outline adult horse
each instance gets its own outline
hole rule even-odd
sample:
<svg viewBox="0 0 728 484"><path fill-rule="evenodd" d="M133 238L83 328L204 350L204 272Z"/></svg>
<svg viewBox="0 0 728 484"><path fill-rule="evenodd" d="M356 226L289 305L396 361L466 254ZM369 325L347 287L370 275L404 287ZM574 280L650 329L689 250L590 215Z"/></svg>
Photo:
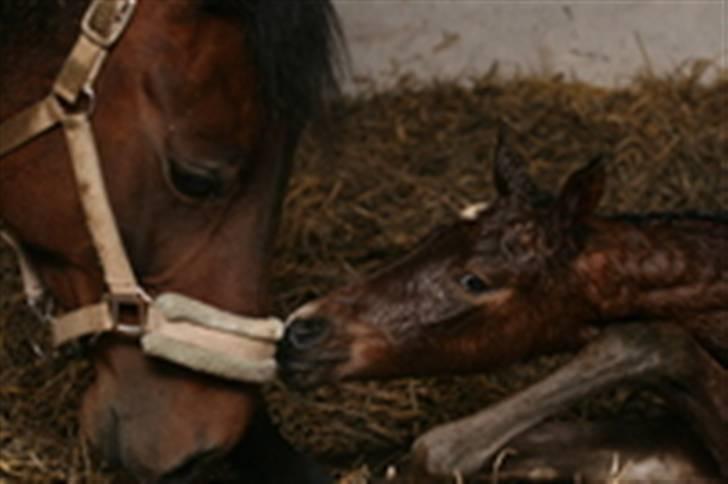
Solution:
<svg viewBox="0 0 728 484"><path fill-rule="evenodd" d="M131 272L146 294L176 291L233 312L259 316L266 311L267 269L281 201L297 137L328 88L335 87L333 69L338 27L329 1L275 2L264 0L115 0L101 3L97 18L112 4L118 17L136 11L117 33L79 26L89 0L0 0L0 124L46 97L69 116L88 112L105 189ZM219 380L145 357L135 339L110 331L96 339L91 352L97 376L84 396L80 414L82 431L107 460L146 480L188 477L199 465L244 447L250 452L251 479L261 483L267 470L273 483L290 481L284 472L295 472L296 479L305 481L300 459L277 437L263 412L256 410L256 388ZM109 274L86 206L89 186L80 181L63 135L71 123L63 123L15 147L12 140L0 140L8 149L0 161L0 214L51 295L59 313L98 303L104 296ZM69 66L87 75L75 101L58 95L57 87ZM87 70L82 55L68 53L84 41L102 61Z"/></svg>

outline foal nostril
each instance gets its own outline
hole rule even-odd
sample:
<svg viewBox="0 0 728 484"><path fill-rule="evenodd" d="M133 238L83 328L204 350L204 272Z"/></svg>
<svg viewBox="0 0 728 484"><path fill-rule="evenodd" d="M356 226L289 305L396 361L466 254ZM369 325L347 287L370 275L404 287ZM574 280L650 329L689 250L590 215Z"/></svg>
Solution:
<svg viewBox="0 0 728 484"><path fill-rule="evenodd" d="M291 322L286 332L286 341L295 349L301 350L309 348L322 341L327 335L331 325L327 319L319 317L302 319L296 319Z"/></svg>

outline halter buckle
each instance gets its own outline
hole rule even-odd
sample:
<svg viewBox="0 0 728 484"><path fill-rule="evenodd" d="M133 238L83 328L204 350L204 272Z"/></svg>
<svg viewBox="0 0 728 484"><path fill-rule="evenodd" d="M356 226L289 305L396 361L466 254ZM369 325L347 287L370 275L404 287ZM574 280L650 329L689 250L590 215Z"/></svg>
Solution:
<svg viewBox="0 0 728 484"><path fill-rule="evenodd" d="M117 333L130 337L139 338L146 332L149 306L150 300L148 296L142 292L137 292L133 293L117 293L107 294L105 298L113 325L111 331ZM136 321L136 325L122 321Z"/></svg>
<svg viewBox="0 0 728 484"><path fill-rule="evenodd" d="M124 31L130 20L134 11L137 0L94 0L93 4L89 7L84 16L81 25L82 32L92 41L101 47L107 48L114 44Z"/></svg>

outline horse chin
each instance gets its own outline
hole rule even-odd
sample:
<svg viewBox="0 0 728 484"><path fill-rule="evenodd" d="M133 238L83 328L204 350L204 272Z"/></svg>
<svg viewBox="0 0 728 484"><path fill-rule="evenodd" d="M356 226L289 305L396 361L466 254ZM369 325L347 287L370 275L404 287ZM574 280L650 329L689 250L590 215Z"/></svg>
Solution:
<svg viewBox="0 0 728 484"><path fill-rule="evenodd" d="M319 353L317 358L310 353L306 355L299 354L293 355L283 352L279 352L276 357L279 365L279 376L284 383L296 390L308 390L318 386L335 383L341 380L340 367L348 362L348 356Z"/></svg>
<svg viewBox="0 0 728 484"><path fill-rule="evenodd" d="M174 482L185 482L199 474L202 467L223 457L239 442L252 419L256 401L254 393L222 381L213 385L199 376L164 363L152 361L144 356L139 348L129 343L110 343L106 340L95 353L96 379L85 393L80 411L80 417L82 432L98 455L111 466L124 468L136 478L146 482L164 481L174 475Z"/></svg>

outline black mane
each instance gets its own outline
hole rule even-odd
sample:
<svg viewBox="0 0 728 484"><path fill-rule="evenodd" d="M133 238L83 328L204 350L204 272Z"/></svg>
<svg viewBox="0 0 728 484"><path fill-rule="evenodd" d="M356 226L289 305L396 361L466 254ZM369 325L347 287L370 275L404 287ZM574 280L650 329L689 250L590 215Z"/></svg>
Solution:
<svg viewBox="0 0 728 484"><path fill-rule="evenodd" d="M206 10L224 15L234 15L243 21L254 51L255 60L262 74L262 94L268 104L275 112L299 119L306 119L319 107L327 94L337 89L336 76L343 45L337 16L329 0L297 0L291 1L269 0L203 0Z"/></svg>
<svg viewBox="0 0 728 484"><path fill-rule="evenodd" d="M239 18L248 34L254 57L261 76L261 94L270 110L292 121L303 121L311 116L328 94L337 90L336 77L343 46L337 17L329 0L200 0L202 12ZM13 68L9 53L19 45L31 43L39 49L58 45L57 39L71 27L75 29L90 0L0 0L0 70Z"/></svg>

